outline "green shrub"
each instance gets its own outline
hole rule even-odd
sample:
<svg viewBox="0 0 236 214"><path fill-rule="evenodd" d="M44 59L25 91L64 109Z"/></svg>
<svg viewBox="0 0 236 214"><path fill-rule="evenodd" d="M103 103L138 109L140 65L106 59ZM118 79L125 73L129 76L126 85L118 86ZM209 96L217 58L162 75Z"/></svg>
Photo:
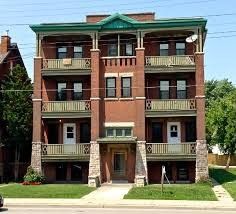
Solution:
<svg viewBox="0 0 236 214"><path fill-rule="evenodd" d="M27 171L24 177L24 182L29 183L43 183L45 179L43 175L42 175L36 171L30 166L27 169Z"/></svg>

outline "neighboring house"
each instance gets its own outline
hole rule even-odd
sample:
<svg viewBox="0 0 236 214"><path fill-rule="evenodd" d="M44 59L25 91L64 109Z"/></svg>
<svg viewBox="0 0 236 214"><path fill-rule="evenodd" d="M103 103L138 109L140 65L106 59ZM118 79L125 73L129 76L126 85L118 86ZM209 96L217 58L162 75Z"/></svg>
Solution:
<svg viewBox="0 0 236 214"><path fill-rule="evenodd" d="M3 35L2 37L1 35L0 52L0 89L1 87L1 82L4 78L4 76L8 74L11 70L12 68L18 64L24 67L24 64L19 51L17 44L11 42L11 38L7 35ZM4 177L4 162L8 162L8 156L10 155L6 155L10 152L6 151L6 150L2 144L2 137L4 130L5 125L3 119L2 121L1 109L0 112L0 182L2 182ZM1 93L0 95L0 100L1 98Z"/></svg>
<svg viewBox="0 0 236 214"><path fill-rule="evenodd" d="M89 15L85 23L57 23L32 25L31 29L36 33L37 55L34 60L34 108L32 154L32 166L45 175L48 182L67 181L87 182L91 186L97 186L101 183L117 180L124 180L142 186L147 182L152 183L159 183L161 179L161 166L165 166L169 180L176 182L191 182L208 179L207 150L205 136L204 56L203 49L206 35L206 20L202 18L166 19L155 19L155 13L141 13L139 14ZM193 43L186 43L184 39L196 33L199 38Z"/></svg>

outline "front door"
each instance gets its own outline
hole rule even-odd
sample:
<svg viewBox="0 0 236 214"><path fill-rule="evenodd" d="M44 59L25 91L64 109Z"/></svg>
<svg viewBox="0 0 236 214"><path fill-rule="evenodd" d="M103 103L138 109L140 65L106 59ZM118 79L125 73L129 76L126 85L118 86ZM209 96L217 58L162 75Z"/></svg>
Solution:
<svg viewBox="0 0 236 214"><path fill-rule="evenodd" d="M170 144L176 144L181 142L180 126L180 122L168 122L167 124L168 142Z"/></svg>
<svg viewBox="0 0 236 214"><path fill-rule="evenodd" d="M112 179L126 179L126 169L127 153L124 151L114 151L113 154L113 166L112 166L113 168Z"/></svg>
<svg viewBox="0 0 236 214"><path fill-rule="evenodd" d="M76 142L76 124L74 123L65 123L64 126L64 138L63 136L64 142L64 153L67 154L73 154L75 150L74 144L75 146Z"/></svg>

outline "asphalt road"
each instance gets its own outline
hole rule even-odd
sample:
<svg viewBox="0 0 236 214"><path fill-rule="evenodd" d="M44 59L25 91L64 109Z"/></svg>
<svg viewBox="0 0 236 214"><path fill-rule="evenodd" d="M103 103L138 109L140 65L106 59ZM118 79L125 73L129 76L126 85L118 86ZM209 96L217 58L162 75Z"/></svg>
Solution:
<svg viewBox="0 0 236 214"><path fill-rule="evenodd" d="M235 210L230 211L222 210L201 210L179 209L128 209L106 208L97 209L99 208L77 208L55 207L41 207L37 208L23 207L11 207L3 209L0 212L2 214L44 214L48 213L53 214L102 214L127 214L125 213L134 214L144 214L142 213L149 214L198 214L223 214L221 213L228 214L235 214L236 212Z"/></svg>

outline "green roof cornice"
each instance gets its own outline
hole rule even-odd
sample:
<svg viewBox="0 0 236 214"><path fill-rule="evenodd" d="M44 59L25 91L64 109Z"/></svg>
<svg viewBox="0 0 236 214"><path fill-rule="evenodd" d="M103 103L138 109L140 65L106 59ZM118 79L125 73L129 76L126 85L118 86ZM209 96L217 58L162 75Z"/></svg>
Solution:
<svg viewBox="0 0 236 214"><path fill-rule="evenodd" d="M187 18L165 19L160 19L152 21L141 22L133 19L124 15L122 15L117 13L110 16L96 23L56 23L46 24L32 25L30 26L33 31L37 33L50 32L55 32L62 31L60 32L83 31L100 31L100 32L109 30L113 31L126 30L131 30L160 29L173 28L196 27L201 27L205 31L207 20L203 18Z"/></svg>

